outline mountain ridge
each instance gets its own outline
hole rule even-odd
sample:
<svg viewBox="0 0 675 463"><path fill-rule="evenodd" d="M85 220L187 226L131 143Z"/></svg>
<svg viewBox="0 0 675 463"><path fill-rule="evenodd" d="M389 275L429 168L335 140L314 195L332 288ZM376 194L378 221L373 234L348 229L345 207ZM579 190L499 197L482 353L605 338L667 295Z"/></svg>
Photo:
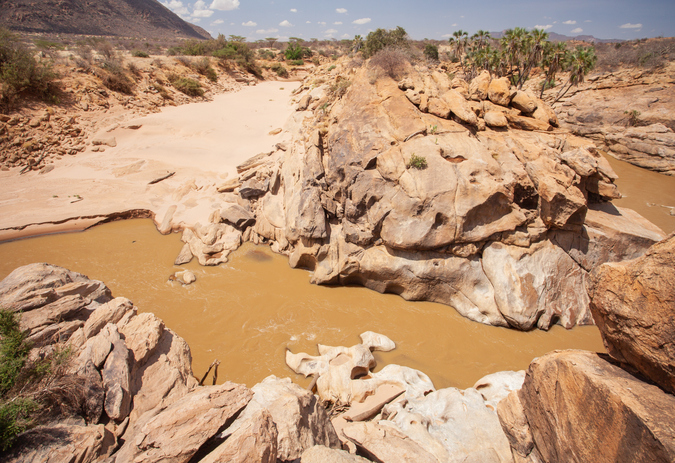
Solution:
<svg viewBox="0 0 675 463"><path fill-rule="evenodd" d="M91 35L157 38L173 38L177 37L201 39L211 39L210 34L200 27L186 22L156 0L0 0L0 25L15 31L33 33L61 33Z"/></svg>

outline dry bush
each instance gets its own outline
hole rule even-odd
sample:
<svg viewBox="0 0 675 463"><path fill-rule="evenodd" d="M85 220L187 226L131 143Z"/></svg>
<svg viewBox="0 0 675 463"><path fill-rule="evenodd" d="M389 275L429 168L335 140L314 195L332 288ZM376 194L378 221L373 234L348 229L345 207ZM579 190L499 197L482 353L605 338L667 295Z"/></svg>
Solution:
<svg viewBox="0 0 675 463"><path fill-rule="evenodd" d="M114 60L108 60L103 62L99 68L95 70L96 75L100 78L104 86L108 89L122 93L129 94L133 93L134 83L132 79L127 76L123 68L119 62Z"/></svg>
<svg viewBox="0 0 675 463"><path fill-rule="evenodd" d="M596 67L602 71L611 71L616 70L622 67L639 67L651 70L662 67L669 62L675 60L675 38L657 38L655 39L642 39L634 41L613 43L600 43L595 45L596 53L598 59Z"/></svg>
<svg viewBox="0 0 675 463"><path fill-rule="evenodd" d="M398 48L387 47L377 52L370 60L370 65L371 67L380 71L395 80L400 80L405 75L407 67L410 61L408 54L404 51Z"/></svg>

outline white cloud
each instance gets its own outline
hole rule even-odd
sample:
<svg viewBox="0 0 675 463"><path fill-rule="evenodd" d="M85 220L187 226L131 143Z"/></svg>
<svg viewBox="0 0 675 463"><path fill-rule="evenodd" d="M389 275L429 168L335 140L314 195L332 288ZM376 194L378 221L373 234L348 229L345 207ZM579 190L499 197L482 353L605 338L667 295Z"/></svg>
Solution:
<svg viewBox="0 0 675 463"><path fill-rule="evenodd" d="M227 11L234 10L238 8L240 4L240 0L214 0L211 4L210 8L223 11Z"/></svg>
<svg viewBox="0 0 675 463"><path fill-rule="evenodd" d="M207 18L213 15L214 11L206 9L208 10L194 10L192 14L193 17L203 18Z"/></svg>
<svg viewBox="0 0 675 463"><path fill-rule="evenodd" d="M454 23L450 26L455 27L459 26L458 25L457 23Z"/></svg>
<svg viewBox="0 0 675 463"><path fill-rule="evenodd" d="M222 24L225 22L221 19L218 19L214 21L210 24L215 25Z"/></svg>
<svg viewBox="0 0 675 463"><path fill-rule="evenodd" d="M163 5L168 8L176 14L180 16L185 17L189 15L188 9L184 6L182 2L178 0L172 0L168 1L162 2Z"/></svg>
<svg viewBox="0 0 675 463"><path fill-rule="evenodd" d="M583 30L583 29L579 27L574 29L570 32L573 33L578 34L584 31Z"/></svg>
<svg viewBox="0 0 675 463"><path fill-rule="evenodd" d="M570 25L575 25L576 23L576 21L574 20L566 20L568 21L564 21L563 24Z"/></svg>
<svg viewBox="0 0 675 463"><path fill-rule="evenodd" d="M190 22L197 23L201 21L201 18L191 18L190 20L192 21Z"/></svg>
<svg viewBox="0 0 675 463"><path fill-rule="evenodd" d="M329 29L325 31L325 34L331 35L337 33L338 31L334 29Z"/></svg>
<svg viewBox="0 0 675 463"><path fill-rule="evenodd" d="M440 37L444 38L448 38L452 37L452 34L445 34Z"/></svg>
<svg viewBox="0 0 675 463"><path fill-rule="evenodd" d="M347 13L348 10L344 8L338 8L337 7L336 12L342 14Z"/></svg>
<svg viewBox="0 0 675 463"><path fill-rule="evenodd" d="M306 21L306 24L311 24L311 21Z"/></svg>
<svg viewBox="0 0 675 463"><path fill-rule="evenodd" d="M336 25L340 25L344 24L340 21L336 21L338 22L335 22L332 24Z"/></svg>
<svg viewBox="0 0 675 463"><path fill-rule="evenodd" d="M371 22L371 18L362 18L354 21L353 20L353 24L363 25L368 23Z"/></svg>
<svg viewBox="0 0 675 463"><path fill-rule="evenodd" d="M290 12L297 13L298 10L296 8L292 8L291 10L290 8Z"/></svg>
<svg viewBox="0 0 675 463"><path fill-rule="evenodd" d="M642 23L641 25L640 23L636 24L627 23L620 26L619 27L623 29L635 29L639 31L642 27Z"/></svg>
<svg viewBox="0 0 675 463"><path fill-rule="evenodd" d="M534 28L536 29L547 30L553 27L552 25L535 25Z"/></svg>
<svg viewBox="0 0 675 463"><path fill-rule="evenodd" d="M254 22L249 20L249 21L242 23L242 26L250 27L254 27L257 26L257 23Z"/></svg>
<svg viewBox="0 0 675 463"><path fill-rule="evenodd" d="M591 23L593 21L589 20L586 20L583 22L587 23Z"/></svg>
<svg viewBox="0 0 675 463"><path fill-rule="evenodd" d="M322 25L326 25L326 22L321 21L323 22L319 22L316 24Z"/></svg>
<svg viewBox="0 0 675 463"><path fill-rule="evenodd" d="M279 26L286 27L293 27L293 23L292 25L288 20L285 20L280 23L279 22Z"/></svg>
<svg viewBox="0 0 675 463"><path fill-rule="evenodd" d="M348 39L352 37L350 35L345 33L345 35L344 33L341 37L344 39Z"/></svg>
<svg viewBox="0 0 675 463"><path fill-rule="evenodd" d="M256 33L259 34L270 34L278 32L280 30L273 28L271 28L266 30L264 29L256 30Z"/></svg>

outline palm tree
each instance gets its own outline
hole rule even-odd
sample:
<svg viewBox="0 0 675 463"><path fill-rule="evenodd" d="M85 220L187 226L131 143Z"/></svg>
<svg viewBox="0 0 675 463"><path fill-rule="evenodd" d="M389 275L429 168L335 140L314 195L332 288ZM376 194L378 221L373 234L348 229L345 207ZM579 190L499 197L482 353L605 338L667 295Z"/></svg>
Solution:
<svg viewBox="0 0 675 463"><path fill-rule="evenodd" d="M355 35L355 36L352 42L352 49L353 53L357 52L363 47L364 43L363 39L361 35Z"/></svg>
<svg viewBox="0 0 675 463"><path fill-rule="evenodd" d="M567 88L563 87L556 98L554 102L556 102L564 96L573 85L577 86L584 82L585 75L592 70L597 60L593 46L587 47L577 46L575 50L569 54L565 64L566 69L570 72Z"/></svg>
<svg viewBox="0 0 675 463"><path fill-rule="evenodd" d="M542 85L540 96L541 99L548 85L555 84L555 77L558 71L560 71L567 60L567 56L568 52L566 44L563 42L558 42L554 44L547 42L543 54L542 62L544 67L547 69L545 79Z"/></svg>
<svg viewBox="0 0 675 463"><path fill-rule="evenodd" d="M467 44L468 38L468 32L464 31L460 29L460 30L453 32L453 37L449 39L450 44L454 46L454 55L459 59L461 59L461 55L463 54Z"/></svg>

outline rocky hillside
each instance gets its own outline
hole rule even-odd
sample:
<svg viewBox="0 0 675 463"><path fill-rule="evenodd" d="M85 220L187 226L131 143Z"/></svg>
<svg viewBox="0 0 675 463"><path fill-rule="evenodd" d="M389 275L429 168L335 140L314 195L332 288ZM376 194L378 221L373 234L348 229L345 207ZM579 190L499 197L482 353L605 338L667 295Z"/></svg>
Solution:
<svg viewBox="0 0 675 463"><path fill-rule="evenodd" d="M156 0L97 0L93 1L77 0L12 0L3 2L0 11L0 25L16 31L39 33L59 33L165 39L178 37L204 39L211 38L209 33L200 27L187 23Z"/></svg>

